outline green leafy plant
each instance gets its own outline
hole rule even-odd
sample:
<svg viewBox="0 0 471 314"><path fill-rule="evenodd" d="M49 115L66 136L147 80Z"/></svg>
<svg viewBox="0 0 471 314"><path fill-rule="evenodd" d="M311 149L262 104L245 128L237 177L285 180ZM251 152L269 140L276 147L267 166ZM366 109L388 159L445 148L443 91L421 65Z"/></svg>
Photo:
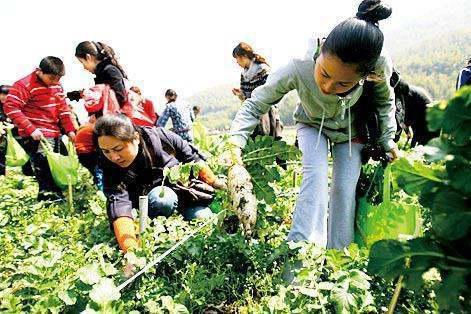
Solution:
<svg viewBox="0 0 471 314"><path fill-rule="evenodd" d="M431 141L426 149L428 157L433 163L411 162L405 158L398 162L395 170L399 186L409 193L419 195L420 203L430 209L432 223L429 232L423 237L403 242L388 240L380 241L374 244L371 250L368 268L371 273L379 275L389 280L402 276L406 287L418 290L424 285L423 274L431 269L438 270L441 281L434 289L440 309L457 312L461 309L471 310L470 298L471 294L471 210L470 201L471 191L469 182L471 165L470 155L471 149L471 88L464 88L457 93L455 97L447 102L438 103L429 109L427 118L431 130L442 130L441 137Z"/></svg>
<svg viewBox="0 0 471 314"><path fill-rule="evenodd" d="M276 197L275 192L273 187L269 184L281 180L281 175L278 169L274 165L277 160L286 162L300 157L300 151L295 147L287 144L283 141L276 140L272 137L268 136L258 136L254 139L249 139L243 151L243 162L247 170L251 176L254 187L254 191L258 200L263 200L268 204L274 204Z"/></svg>

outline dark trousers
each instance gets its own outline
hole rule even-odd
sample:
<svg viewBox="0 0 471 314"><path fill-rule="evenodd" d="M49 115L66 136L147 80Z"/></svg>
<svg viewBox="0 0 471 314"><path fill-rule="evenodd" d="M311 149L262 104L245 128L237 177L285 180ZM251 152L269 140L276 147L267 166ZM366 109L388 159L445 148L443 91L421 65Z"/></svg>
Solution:
<svg viewBox="0 0 471 314"><path fill-rule="evenodd" d="M101 158L99 154L97 152L94 152L90 153L78 154L78 158L81 165L85 167L92 174L95 185L97 186L99 190L103 191L103 171L100 165L99 159Z"/></svg>
<svg viewBox="0 0 471 314"><path fill-rule="evenodd" d="M49 192L61 194L61 190L55 184L50 170L46 155L39 141L36 141L31 138L23 138L21 143L23 147L27 153L30 157L31 162L34 174L39 185L39 191L38 198L43 198L45 193ZM62 141L58 138L48 138L47 140L53 148L54 152L58 152L63 155L67 155L67 151L65 146Z"/></svg>

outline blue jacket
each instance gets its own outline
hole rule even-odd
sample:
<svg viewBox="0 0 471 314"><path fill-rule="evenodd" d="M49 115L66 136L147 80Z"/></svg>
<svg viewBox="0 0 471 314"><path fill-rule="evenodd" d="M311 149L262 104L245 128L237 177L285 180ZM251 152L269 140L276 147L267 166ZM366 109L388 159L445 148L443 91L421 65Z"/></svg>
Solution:
<svg viewBox="0 0 471 314"><path fill-rule="evenodd" d="M471 85L471 65L468 65L468 66L462 69L458 76L457 80L456 89L458 90L463 86L467 85Z"/></svg>

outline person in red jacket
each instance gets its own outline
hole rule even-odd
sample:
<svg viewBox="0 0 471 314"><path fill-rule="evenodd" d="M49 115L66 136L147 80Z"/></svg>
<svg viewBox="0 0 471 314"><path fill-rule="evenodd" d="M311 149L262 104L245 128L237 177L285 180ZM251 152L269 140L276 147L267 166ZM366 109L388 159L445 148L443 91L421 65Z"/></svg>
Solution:
<svg viewBox="0 0 471 314"><path fill-rule="evenodd" d="M66 102L63 90L60 84L60 80L65 74L65 66L60 58L49 56L41 60L39 67L26 77L16 82L10 90L4 105L4 112L18 128L19 135L22 139L22 145L30 157L32 163L35 176L39 184L38 200L49 200L58 199L60 190L54 183L45 154L39 142L43 138L50 142L55 151L66 152L60 140L61 127L73 142L75 138L75 127L70 109Z"/></svg>

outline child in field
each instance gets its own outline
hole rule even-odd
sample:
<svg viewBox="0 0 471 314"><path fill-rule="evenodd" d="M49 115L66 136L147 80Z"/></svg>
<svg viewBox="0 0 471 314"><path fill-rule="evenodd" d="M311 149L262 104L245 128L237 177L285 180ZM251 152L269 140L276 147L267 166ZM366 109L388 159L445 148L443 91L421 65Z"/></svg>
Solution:
<svg viewBox="0 0 471 314"><path fill-rule="evenodd" d="M48 140L55 151L65 152L65 148L60 139L62 128L73 142L75 138L75 128L71 112L66 102L63 90L60 84L60 80L65 74L65 68L62 60L56 57L50 56L43 59L37 69L24 78L16 82L10 90L4 105L4 112L18 128L19 135L22 139L22 145L30 157L32 163L35 176L39 184L38 200L57 199L60 191L54 183L45 154L40 144L41 139Z"/></svg>

